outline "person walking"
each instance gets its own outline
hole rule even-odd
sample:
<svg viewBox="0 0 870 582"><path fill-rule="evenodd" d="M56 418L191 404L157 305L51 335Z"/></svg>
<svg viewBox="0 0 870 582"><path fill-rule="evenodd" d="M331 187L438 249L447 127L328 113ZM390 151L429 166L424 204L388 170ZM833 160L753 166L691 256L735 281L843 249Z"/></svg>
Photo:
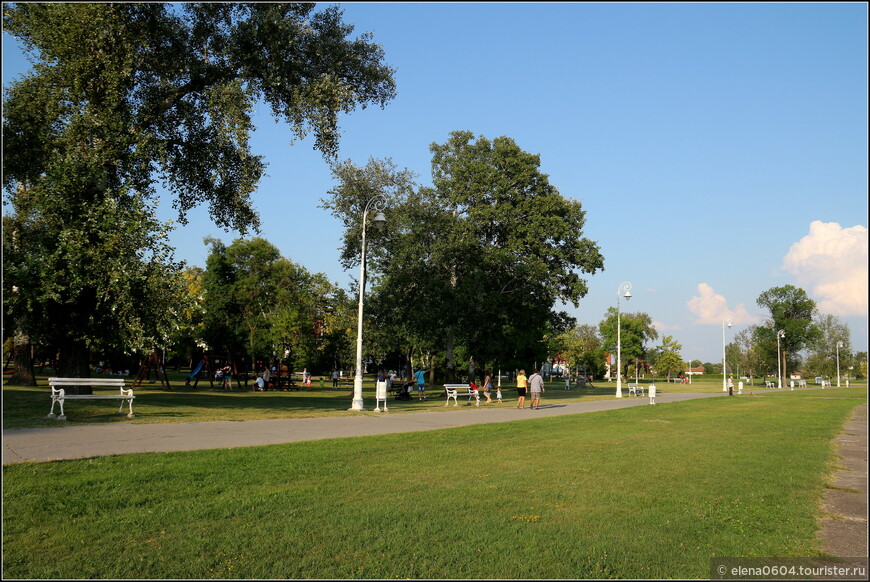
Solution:
<svg viewBox="0 0 870 582"><path fill-rule="evenodd" d="M539 409L541 394L544 390L544 380L537 369L533 373L529 378L529 383L531 402L531 409Z"/></svg>
<svg viewBox="0 0 870 582"><path fill-rule="evenodd" d="M487 403L492 403L491 395L492 387L492 383L491 374L487 373L485 377L484 384L484 394Z"/></svg>
<svg viewBox="0 0 870 582"><path fill-rule="evenodd" d="M733 396L733 375L730 375L727 381L727 385L728 393L729 396Z"/></svg>
<svg viewBox="0 0 870 582"><path fill-rule="evenodd" d="M521 369L516 379L516 384L517 388L518 396L517 408L524 409L526 395L528 383L527 377L525 375L525 371Z"/></svg>
<svg viewBox="0 0 870 582"><path fill-rule="evenodd" d="M334 389L338 388L339 380L339 370L335 369L332 374L332 388Z"/></svg>

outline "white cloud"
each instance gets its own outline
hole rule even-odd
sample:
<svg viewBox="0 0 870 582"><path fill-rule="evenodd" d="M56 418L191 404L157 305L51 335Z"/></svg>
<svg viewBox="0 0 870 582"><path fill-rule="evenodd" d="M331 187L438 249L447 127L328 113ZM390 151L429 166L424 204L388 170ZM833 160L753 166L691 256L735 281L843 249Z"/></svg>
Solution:
<svg viewBox="0 0 870 582"><path fill-rule="evenodd" d="M805 289L816 299L819 310L824 313L847 316L852 315L867 316L868 310L868 228L858 225L844 229L837 223L814 221L810 224L810 233L793 245L783 260L782 268L794 276L797 285Z"/></svg>
<svg viewBox="0 0 870 582"><path fill-rule="evenodd" d="M695 324L714 324L721 325L729 315L732 319L732 325L747 325L757 323L758 318L750 314L741 303L733 309L729 309L725 297L715 293L712 287L706 283L699 283L697 288L700 295L693 297L687 303L689 310L696 318Z"/></svg>
<svg viewBox="0 0 870 582"><path fill-rule="evenodd" d="M656 330L660 332L669 331L677 331L683 329L678 325L668 325L659 321L653 321L652 325Z"/></svg>

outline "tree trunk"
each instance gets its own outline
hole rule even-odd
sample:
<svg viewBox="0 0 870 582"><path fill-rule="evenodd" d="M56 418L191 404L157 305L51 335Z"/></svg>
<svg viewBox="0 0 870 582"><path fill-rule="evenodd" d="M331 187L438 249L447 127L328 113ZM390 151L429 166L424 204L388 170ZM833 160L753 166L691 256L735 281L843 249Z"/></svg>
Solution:
<svg viewBox="0 0 870 582"><path fill-rule="evenodd" d="M32 348L29 337L18 331L13 340L13 358L15 369L9 381L10 384L29 386L36 386L36 381L33 367Z"/></svg>
<svg viewBox="0 0 870 582"><path fill-rule="evenodd" d="M456 379L454 356L454 339L451 334L447 339L446 352L445 356L446 378L446 383L455 383Z"/></svg>
<svg viewBox="0 0 870 582"><path fill-rule="evenodd" d="M783 348L782 361L782 376L784 384L783 387L784 387L788 384L787 367L787 356L788 352Z"/></svg>
<svg viewBox="0 0 870 582"><path fill-rule="evenodd" d="M74 378L87 378L91 377L90 363L90 353L88 348L84 342L69 341L59 345L59 360L57 373L59 377ZM68 387L67 392L71 394L92 394L92 388L89 386L82 386L77 389L74 387Z"/></svg>

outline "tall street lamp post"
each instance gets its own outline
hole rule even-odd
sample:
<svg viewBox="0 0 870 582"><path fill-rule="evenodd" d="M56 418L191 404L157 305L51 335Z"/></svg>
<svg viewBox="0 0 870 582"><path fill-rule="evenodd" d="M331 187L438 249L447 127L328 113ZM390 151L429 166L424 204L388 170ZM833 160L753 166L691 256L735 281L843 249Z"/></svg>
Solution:
<svg viewBox="0 0 870 582"><path fill-rule="evenodd" d="M725 331L725 327L731 328L732 324L732 319L729 314L723 322L722 327L723 349L723 392L727 391L726 378L727 374L726 365L726 354Z"/></svg>
<svg viewBox="0 0 870 582"><path fill-rule="evenodd" d="M839 353L839 349L843 347L844 345L842 341L838 341L836 345L837 351L837 382L838 380L837 386L840 387L840 374Z"/></svg>
<svg viewBox="0 0 870 582"><path fill-rule="evenodd" d="M780 357L781 357L780 340L782 338L784 338L785 334L784 330L777 330L777 348L778 370L778 388L781 389L782 387L782 367Z"/></svg>
<svg viewBox="0 0 870 582"><path fill-rule="evenodd" d="M622 398L621 369L621 334L620 303L620 298L623 297L628 301L631 297L630 290L632 286L631 283L626 281L619 285L617 295L617 368L616 373L617 377L616 398ZM624 289L624 295L622 293Z"/></svg>
<svg viewBox="0 0 870 582"><path fill-rule="evenodd" d="M372 221L375 227L382 230L386 222L382 209L387 200L385 196L379 194L370 199L365 206L362 217L361 254L359 288L357 345L356 358L356 369L354 381L354 390L351 411L365 411L362 394L363 384L363 372L362 351L363 341L362 337L363 329L363 306L366 277L366 229L367 215L370 209L375 210L376 214Z"/></svg>

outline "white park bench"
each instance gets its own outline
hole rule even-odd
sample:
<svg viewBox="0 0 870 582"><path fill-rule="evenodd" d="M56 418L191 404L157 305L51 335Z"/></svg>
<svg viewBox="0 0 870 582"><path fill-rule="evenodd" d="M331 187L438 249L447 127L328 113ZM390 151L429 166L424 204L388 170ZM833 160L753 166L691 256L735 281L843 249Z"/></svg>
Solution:
<svg viewBox="0 0 870 582"><path fill-rule="evenodd" d="M57 419L65 421L64 404L65 400L96 400L119 399L121 403L118 414L123 414L123 407L126 402L129 406L128 418L133 418L132 404L134 397L132 389L124 389L124 378L49 378L49 384L51 388L52 407L48 417L55 418L54 410L55 404L59 405L60 413ZM112 394L66 394L66 387L74 386L111 387L120 389L120 393Z"/></svg>
<svg viewBox="0 0 870 582"><path fill-rule="evenodd" d="M454 400L454 406L458 406L457 399L458 395L468 396L468 400L470 403L472 396L476 401L476 406L479 406L480 402L479 391L471 389L469 384L445 384L444 386L447 395L447 399L445 406L449 406L449 401L452 397Z"/></svg>
<svg viewBox="0 0 870 582"><path fill-rule="evenodd" d="M765 387L768 388L776 388L776 383L771 381L765 381Z"/></svg>
<svg viewBox="0 0 870 582"><path fill-rule="evenodd" d="M633 394L637 397L638 391L642 397L644 394L644 386L639 384L629 383L628 385L629 395Z"/></svg>
<svg viewBox="0 0 870 582"><path fill-rule="evenodd" d="M807 381L805 380L798 380L798 387L801 388L806 388L807 386Z"/></svg>

